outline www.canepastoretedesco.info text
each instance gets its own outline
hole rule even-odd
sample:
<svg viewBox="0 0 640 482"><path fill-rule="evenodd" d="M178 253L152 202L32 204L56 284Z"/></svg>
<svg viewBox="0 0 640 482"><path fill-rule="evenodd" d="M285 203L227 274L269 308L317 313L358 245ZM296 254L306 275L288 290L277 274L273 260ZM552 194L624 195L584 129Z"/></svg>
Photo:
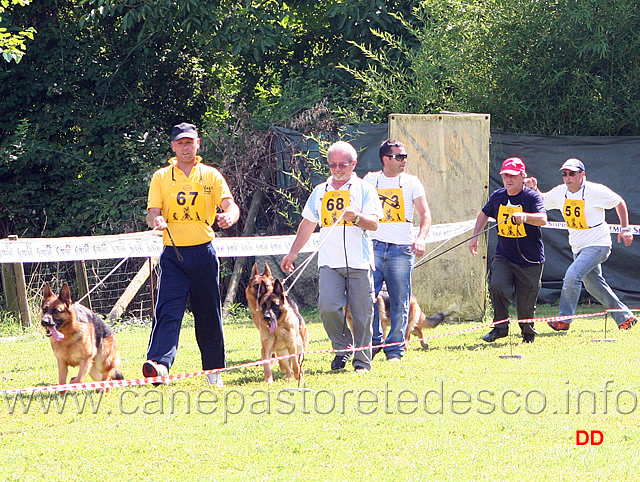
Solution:
<svg viewBox="0 0 640 482"><path fill-rule="evenodd" d="M497 413L514 414L632 414L637 408L637 392L628 388L616 388L614 380L606 380L596 389L570 387L569 382L552 397L537 389L481 389L473 391L460 388L448 388L444 381L420 392L391 386L387 382L380 388L339 390L300 388L241 390L237 389L188 391L181 389L129 388L117 389L106 395L102 392L85 391L54 394L38 392L17 394L3 392L4 405L9 414L30 413L59 414L68 412L94 414L119 412L125 415L143 414L150 415L193 413L222 416L223 421L240 414L267 415L316 414L320 415L358 413L364 415L381 414L412 415L418 413L435 415L449 413L459 415L475 414L488 415Z"/></svg>

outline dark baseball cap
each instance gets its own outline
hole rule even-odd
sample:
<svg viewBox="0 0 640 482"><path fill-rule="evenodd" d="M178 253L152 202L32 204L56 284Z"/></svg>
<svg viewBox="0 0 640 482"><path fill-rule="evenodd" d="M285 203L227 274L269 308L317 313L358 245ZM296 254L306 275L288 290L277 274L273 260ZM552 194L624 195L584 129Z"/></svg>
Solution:
<svg viewBox="0 0 640 482"><path fill-rule="evenodd" d="M198 139L198 133L196 128L193 124L187 123L181 123L173 127L172 134L172 141L176 141L183 138L187 138Z"/></svg>
<svg viewBox="0 0 640 482"><path fill-rule="evenodd" d="M583 163L583 162L576 158L571 158L564 162L564 163L560 169L561 170L567 170L576 172L581 171L585 171L585 167Z"/></svg>

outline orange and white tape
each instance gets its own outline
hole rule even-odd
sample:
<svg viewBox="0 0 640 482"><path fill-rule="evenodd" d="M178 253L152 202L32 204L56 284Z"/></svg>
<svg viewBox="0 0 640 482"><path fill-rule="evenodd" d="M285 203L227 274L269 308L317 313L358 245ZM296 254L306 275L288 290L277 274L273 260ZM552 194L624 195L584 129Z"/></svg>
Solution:
<svg viewBox="0 0 640 482"><path fill-rule="evenodd" d="M106 389L171 382L214 373L220 373L234 370L262 365L298 356L300 354L289 354L269 359L258 360L228 367L155 377L123 380L114 380L64 384L4 390L0 390L0 393L9 394L17 394L41 392L46 393L73 391ZM436 339L464 334L493 326L506 321L513 323L524 323L545 322L602 316L610 312L618 312L626 310L611 309L602 312L594 313L531 319L513 320L507 319L470 327L461 330L410 340L409 343L423 342ZM307 351L303 355L342 353L348 353L375 348L381 348L404 344L404 340L400 342L345 349L331 349ZM640 310L629 310L636 313Z"/></svg>

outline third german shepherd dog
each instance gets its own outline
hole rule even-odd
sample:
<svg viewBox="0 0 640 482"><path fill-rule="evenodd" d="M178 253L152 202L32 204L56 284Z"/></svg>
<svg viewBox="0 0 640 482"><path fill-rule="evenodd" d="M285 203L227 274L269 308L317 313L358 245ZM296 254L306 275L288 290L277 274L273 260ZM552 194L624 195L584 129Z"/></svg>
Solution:
<svg viewBox="0 0 640 482"><path fill-rule="evenodd" d="M423 338L422 330L434 328L440 324L446 316L441 312L429 318L422 311L415 296L411 293L409 316L407 328L405 334L405 350L409 349L409 339L412 334L421 338ZM383 334L386 333L390 325L389 297L387 291L383 289L379 294L376 301L380 315L380 320L382 327ZM423 348L427 349L429 344L422 340L420 341Z"/></svg>
<svg viewBox="0 0 640 482"><path fill-rule="evenodd" d="M70 383L81 383L88 373L96 381L101 381L113 379L124 379L123 373L119 370L120 358L114 331L96 314L81 304L72 304L68 283L64 283L58 296L54 296L48 281L43 288L42 314L41 325L47 329L46 335L50 340L53 351L57 360L59 385L67 383L68 366L74 367L79 366L78 374L70 380Z"/></svg>
<svg viewBox="0 0 640 482"><path fill-rule="evenodd" d="M301 358L308 346L309 340L308 333L304 319L300 314L295 302L286 296L281 282L277 279L273 279L269 265L265 263L265 271L260 275L256 264L252 270L252 276L245 293L252 312L253 322L260 332L262 360L269 360L274 356L299 355L279 361L280 368L285 373L287 378L293 377L299 381L303 376L303 370L301 366ZM273 376L270 362L264 362L264 378L267 383L273 383Z"/></svg>

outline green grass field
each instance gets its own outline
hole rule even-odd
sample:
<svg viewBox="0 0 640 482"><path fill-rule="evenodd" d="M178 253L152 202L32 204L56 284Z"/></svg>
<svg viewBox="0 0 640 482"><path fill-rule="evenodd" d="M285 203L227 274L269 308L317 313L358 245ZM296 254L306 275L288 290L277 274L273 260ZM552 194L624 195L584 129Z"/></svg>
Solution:
<svg viewBox="0 0 640 482"><path fill-rule="evenodd" d="M304 385L285 379L277 368L274 386L265 385L261 366L232 370L224 375L225 389L211 390L203 377L193 377L161 387L146 386L115 389L105 395L88 392L21 397L0 394L0 473L4 479L104 480L108 478L162 480L276 480L417 479L442 480L633 480L640 471L640 410L637 406L640 326L627 332L609 331L615 342L592 342L603 335L604 317L576 320L569 332L560 334L539 322L536 343L521 345L518 326L511 326L514 336L489 345L480 339L487 329L434 339L426 351L415 342L400 364L389 363L378 355L369 374L357 374L350 369L333 374L329 368L332 354L310 354L306 357ZM53 384L57 378L56 365L48 340L39 331L0 343L0 390ZM247 314L225 321L229 367L259 359L259 336ZM148 326L120 326L118 332L125 378L139 378L149 335ZM191 327L184 327L173 374L200 370L199 354ZM310 351L331 348L316 313L306 314L312 339ZM576 444L576 430L603 432L602 444L596 446ZM445 323L427 335L455 332L479 325L470 323ZM537 316L553 316L557 308L540 307ZM583 308L582 312L597 312L600 307ZM499 358L513 353L524 358ZM607 327L616 327L610 318Z"/></svg>

